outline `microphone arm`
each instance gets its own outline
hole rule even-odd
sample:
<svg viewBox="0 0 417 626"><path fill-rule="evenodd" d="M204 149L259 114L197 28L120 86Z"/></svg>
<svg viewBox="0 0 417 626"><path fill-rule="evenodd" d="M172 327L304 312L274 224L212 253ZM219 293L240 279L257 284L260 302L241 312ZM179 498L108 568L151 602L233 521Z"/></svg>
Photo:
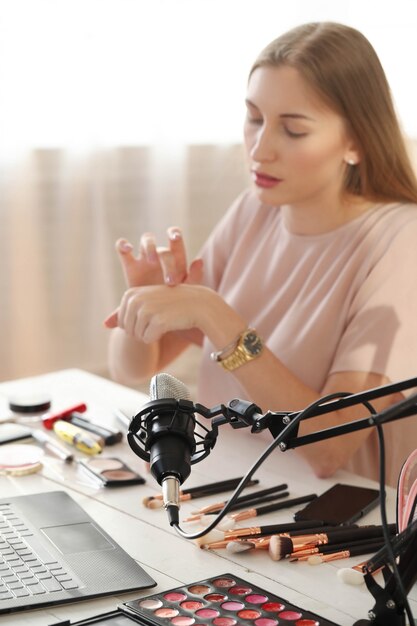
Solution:
<svg viewBox="0 0 417 626"><path fill-rule="evenodd" d="M228 422L234 428L251 427L251 432L256 434L268 428L274 438L281 434L281 440L278 447L283 451L371 427L400 419L417 414L417 392L379 412L361 419L348 422L302 436L297 436L298 428L300 421L360 404L365 404L372 400L399 392L417 386L417 377L353 394L336 394L337 398L331 400L324 398L321 403L315 403L309 408L294 412L276 412L268 411L263 414L258 406L242 400L233 399L226 405L219 405L210 410L198 404L194 405L196 411L205 417L210 418L222 413L223 418L214 419L212 423L217 432L219 426ZM295 421L293 429L287 427Z"/></svg>

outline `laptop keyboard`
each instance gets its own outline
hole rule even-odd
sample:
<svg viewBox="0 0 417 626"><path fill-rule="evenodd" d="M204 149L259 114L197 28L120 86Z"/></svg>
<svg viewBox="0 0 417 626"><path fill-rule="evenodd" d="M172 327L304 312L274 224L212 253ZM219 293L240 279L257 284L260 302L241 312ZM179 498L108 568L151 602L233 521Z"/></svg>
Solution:
<svg viewBox="0 0 417 626"><path fill-rule="evenodd" d="M49 553L42 543L15 512L11 504L0 504L0 608L2 600L8 600L15 597L20 598L79 588L79 585L63 563L58 561L55 556Z"/></svg>

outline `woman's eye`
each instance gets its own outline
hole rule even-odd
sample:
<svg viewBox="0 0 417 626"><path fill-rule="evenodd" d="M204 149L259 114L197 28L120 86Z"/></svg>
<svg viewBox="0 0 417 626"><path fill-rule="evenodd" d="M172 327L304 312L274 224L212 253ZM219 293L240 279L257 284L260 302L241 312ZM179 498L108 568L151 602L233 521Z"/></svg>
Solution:
<svg viewBox="0 0 417 626"><path fill-rule="evenodd" d="M292 138L300 138L305 136L308 134L305 132L295 132L286 127L284 127L284 130L287 135Z"/></svg>
<svg viewBox="0 0 417 626"><path fill-rule="evenodd" d="M247 118L247 122L254 125L262 125L263 121L263 119L261 118L252 116L248 114L246 120Z"/></svg>

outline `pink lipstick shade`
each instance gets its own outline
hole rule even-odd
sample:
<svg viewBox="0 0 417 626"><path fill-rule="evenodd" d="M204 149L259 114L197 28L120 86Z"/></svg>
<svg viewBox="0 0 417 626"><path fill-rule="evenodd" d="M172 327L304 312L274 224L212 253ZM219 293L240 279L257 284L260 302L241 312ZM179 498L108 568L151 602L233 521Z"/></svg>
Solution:
<svg viewBox="0 0 417 626"><path fill-rule="evenodd" d="M252 171L253 178L255 183L257 187L268 189L273 188L280 184L283 180L256 171Z"/></svg>

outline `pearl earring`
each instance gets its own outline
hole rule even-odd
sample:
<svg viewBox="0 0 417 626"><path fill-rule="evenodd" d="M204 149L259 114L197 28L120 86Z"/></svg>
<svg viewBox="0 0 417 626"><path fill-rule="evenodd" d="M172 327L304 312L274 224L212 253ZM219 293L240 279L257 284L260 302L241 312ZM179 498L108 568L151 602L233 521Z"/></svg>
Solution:
<svg viewBox="0 0 417 626"><path fill-rule="evenodd" d="M356 162L352 159L348 159L347 161L347 165L348 164L352 166L356 165Z"/></svg>

